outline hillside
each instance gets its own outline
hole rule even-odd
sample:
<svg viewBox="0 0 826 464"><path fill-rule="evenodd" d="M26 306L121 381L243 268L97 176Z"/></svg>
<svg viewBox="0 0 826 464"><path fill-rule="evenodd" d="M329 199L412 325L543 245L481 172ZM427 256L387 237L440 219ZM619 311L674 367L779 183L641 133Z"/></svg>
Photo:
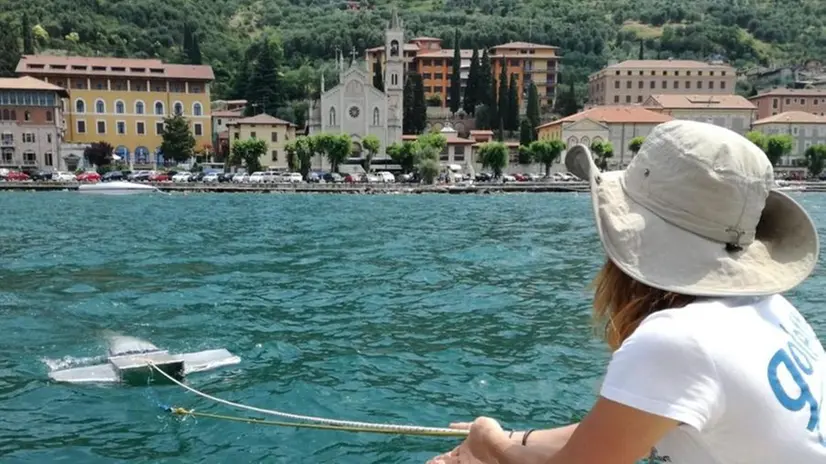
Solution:
<svg viewBox="0 0 826 464"><path fill-rule="evenodd" d="M31 26L40 25L49 34L36 40L39 51L143 57L155 56L171 61L180 61L184 22L190 22L197 32L204 61L214 66L217 78L215 89L217 96L232 96L232 82L246 48L260 33L271 32L281 40L285 71L297 97L314 85L320 65L330 60L336 47L361 50L382 43L383 27L393 6L398 7L410 36L425 35L444 38L449 47L456 27L462 32L462 47L489 46L518 39L558 45L564 52L563 79L580 79L609 62L639 56L639 40L644 40L646 57L704 58L719 53L739 67L826 58L826 2L819 0L691 0L564 0L400 0L396 2L362 0L360 11L347 11L346 2L323 0L0 0L2 26L19 28L22 14L27 11ZM77 33L75 41L65 39L71 32Z"/></svg>

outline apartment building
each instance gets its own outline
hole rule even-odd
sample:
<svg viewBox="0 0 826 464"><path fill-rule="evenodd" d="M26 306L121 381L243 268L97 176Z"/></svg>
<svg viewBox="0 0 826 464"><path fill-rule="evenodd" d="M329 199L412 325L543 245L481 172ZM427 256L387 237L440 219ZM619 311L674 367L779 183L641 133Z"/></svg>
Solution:
<svg viewBox="0 0 826 464"><path fill-rule="evenodd" d="M649 96L656 94L712 94L717 95L734 94L736 85L736 69L728 65L716 62L710 63L686 60L628 60L608 66L589 76L589 106L642 104Z"/></svg>
<svg viewBox="0 0 826 464"><path fill-rule="evenodd" d="M674 119L672 116L649 110L640 106L599 106L575 114L537 127L538 139L543 140L562 140L568 148L580 143L589 146L595 142L610 142L614 150L614 156L608 162L611 168L625 168L634 155L629 148L630 141L634 138L639 136L646 137L655 126Z"/></svg>
<svg viewBox="0 0 826 464"><path fill-rule="evenodd" d="M776 167L777 170L799 174L805 174L804 154L806 149L817 144L826 144L826 117L802 111L788 111L757 120L752 125L752 129L768 135L785 134L790 135L794 140L792 150L787 156L783 157Z"/></svg>
<svg viewBox="0 0 826 464"><path fill-rule="evenodd" d="M168 64L156 59L132 59L66 56L24 55L18 63L17 74L34 77L69 90L70 98L65 101L66 141L76 143L87 143L105 141L115 147L115 153L125 161L138 168L164 164L161 148L164 118L178 113L188 118L197 146L212 144L212 134L210 112L210 84L214 77L211 66Z"/></svg>
<svg viewBox="0 0 826 464"><path fill-rule="evenodd" d="M13 168L34 167L51 170L66 170L66 163L60 159L59 147L62 140L63 115L62 108L62 99L69 97L65 89L31 77L0 78L0 168Z"/></svg>
<svg viewBox="0 0 826 464"><path fill-rule="evenodd" d="M677 119L690 120L709 123L724 127L741 134L748 132L752 122L755 118L756 108L750 101L739 95L697 95L659 94L652 95L644 101L642 106L650 110L671 116Z"/></svg>
<svg viewBox="0 0 826 464"><path fill-rule="evenodd" d="M288 166L285 148L288 143L296 138L296 126L292 123L279 119L267 114L261 114L236 120L227 124L230 147L235 141L257 138L267 142L267 152L259 158L260 164L266 168L286 169Z"/></svg>
<svg viewBox="0 0 826 464"><path fill-rule="evenodd" d="M526 95L531 82L536 84L541 104L552 105L556 95L556 86L559 63L558 47L524 42L512 42L492 47L489 51L494 77L498 78L503 63L505 63L508 75L515 74L520 85L520 102ZM425 96L440 95L443 107L449 106L449 88L452 71L454 50L450 46L443 48L441 39L429 37L417 37L404 44L404 53L407 70L422 74ZM366 58L370 72L373 73L376 62L385 63L384 47L376 47L366 50ZM473 49L461 49L460 75L463 89L466 85ZM477 52L482 57L482 49Z"/></svg>
<svg viewBox="0 0 826 464"><path fill-rule="evenodd" d="M805 112L815 114L822 116L826 115L826 89L798 89L776 88L771 90L749 98L749 99L757 108L757 119L764 119L774 115L790 112Z"/></svg>

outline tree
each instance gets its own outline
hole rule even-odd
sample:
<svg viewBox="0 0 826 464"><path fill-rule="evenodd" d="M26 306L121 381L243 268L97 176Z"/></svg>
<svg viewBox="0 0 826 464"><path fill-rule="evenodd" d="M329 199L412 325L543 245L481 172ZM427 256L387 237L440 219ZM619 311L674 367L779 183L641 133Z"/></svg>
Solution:
<svg viewBox="0 0 826 464"><path fill-rule="evenodd" d="M362 141L362 145L366 153L363 166L366 172L371 172L371 164L375 154L379 151L380 147L380 140L376 136L371 134L365 137Z"/></svg>
<svg viewBox="0 0 826 464"><path fill-rule="evenodd" d="M251 67L251 72L246 91L246 100L248 101L247 114L273 112L283 104L285 98L280 70L283 54L280 44L265 35L260 41L257 48L257 55ZM256 111L256 105L261 111Z"/></svg>
<svg viewBox="0 0 826 464"><path fill-rule="evenodd" d="M291 165L290 170L300 172L303 178L306 180L311 169L312 159L315 152L314 147L316 141L316 137L300 137L286 145L285 149L288 155L288 165Z"/></svg>
<svg viewBox="0 0 826 464"><path fill-rule="evenodd" d="M161 150L165 159L169 160L173 160L178 163L187 161L194 156L194 149L196 141L190 129L188 121L181 115L175 115L164 119L164 128L162 138Z"/></svg>
<svg viewBox="0 0 826 464"><path fill-rule="evenodd" d="M377 59L374 64L373 85L378 90L383 92L384 90L383 73L383 69L381 61Z"/></svg>
<svg viewBox="0 0 826 464"><path fill-rule="evenodd" d="M515 131L519 129L519 86L516 74L511 74L508 92L508 104L507 121L505 122L506 128L510 131Z"/></svg>
<svg viewBox="0 0 826 464"><path fill-rule="evenodd" d="M253 173L261 170L262 168L260 161L261 156L265 155L268 147L266 141L262 139L252 138L244 140L237 140L232 144L231 153L229 160L230 164L236 166L245 166L248 173Z"/></svg>
<svg viewBox="0 0 826 464"><path fill-rule="evenodd" d="M543 140L538 140L531 143L530 148L533 155L533 159L545 167L545 177L549 176L552 165L566 148L565 144L560 140L555 139L547 141Z"/></svg>
<svg viewBox="0 0 826 464"><path fill-rule="evenodd" d="M416 133L416 119L414 116L414 80L412 72L406 80L403 90L403 133L407 135L411 135Z"/></svg>
<svg viewBox="0 0 826 464"><path fill-rule="evenodd" d="M818 178L824 169L824 165L826 164L826 145L822 144L817 144L806 149L804 155L809 176L814 178Z"/></svg>
<svg viewBox="0 0 826 464"><path fill-rule="evenodd" d="M596 159L595 162L601 170L607 170L607 160L613 157L614 153L613 146L610 142L600 141L595 141L591 143L590 149Z"/></svg>
<svg viewBox="0 0 826 464"><path fill-rule="evenodd" d="M534 130L531 126L530 122L526 119L522 119L520 126L520 145L524 146L526 147L530 145L534 138L533 136Z"/></svg>
<svg viewBox="0 0 826 464"><path fill-rule="evenodd" d="M491 107L496 104L495 91L496 90L491 61L487 49L484 49L480 63L479 74L479 78L477 86L477 94L476 99L478 104L482 104ZM488 128L492 127L492 120L490 120Z"/></svg>
<svg viewBox="0 0 826 464"><path fill-rule="evenodd" d="M441 169L441 167L438 160L429 157L421 159L417 166L418 171L425 183L429 184L433 184L436 177Z"/></svg>
<svg viewBox="0 0 826 464"><path fill-rule="evenodd" d="M96 166L100 167L108 165L113 161L113 146L103 140L98 142L92 143L84 149L84 158L90 163Z"/></svg>
<svg viewBox="0 0 826 464"><path fill-rule="evenodd" d="M290 172L295 172L299 165L299 161L297 149L297 140L286 143L284 148L286 155L287 167Z"/></svg>
<svg viewBox="0 0 826 464"><path fill-rule="evenodd" d="M352 152L352 141L349 134L339 134L335 135L325 134L321 134L316 137L317 148L325 154L331 165L331 172L338 172L339 165L348 159Z"/></svg>
<svg viewBox="0 0 826 464"><path fill-rule="evenodd" d="M489 142L481 145L478 152L479 156L479 160L483 167L491 169L494 173L494 177L497 178L501 177L503 170L508 166L509 155L507 146L501 142Z"/></svg>
<svg viewBox="0 0 826 464"><path fill-rule="evenodd" d="M539 99L537 87L532 81L528 91L528 96L526 112L526 117L529 123L531 130L531 141L536 140L536 128L541 124Z"/></svg>
<svg viewBox="0 0 826 464"><path fill-rule="evenodd" d="M529 147L525 145L520 145L518 149L518 164L525 166L530 166L533 162L533 153Z"/></svg>
<svg viewBox="0 0 826 464"><path fill-rule="evenodd" d="M569 87L566 91L562 91L556 99L554 111L564 117L578 113L580 107L576 95L574 81L572 78L568 78L570 81Z"/></svg>
<svg viewBox="0 0 826 464"><path fill-rule="evenodd" d="M498 84L498 91L497 120L493 126L494 127L499 127L500 131L509 127L507 123L510 119L509 113L510 105L508 80L507 73L506 62L503 58Z"/></svg>
<svg viewBox="0 0 826 464"><path fill-rule="evenodd" d="M416 73L412 76L414 80L413 95L413 109L412 116L415 129L415 133L423 133L427 125L427 109L422 76Z"/></svg>
<svg viewBox="0 0 826 464"><path fill-rule="evenodd" d="M645 137L639 136L632 138L630 142L628 147L631 152L635 155L638 153L641 148L642 144L644 143Z"/></svg>
<svg viewBox="0 0 826 464"><path fill-rule="evenodd" d="M486 105L480 105L477 109L475 116L475 127L480 130L490 129L489 123L490 121L490 108Z"/></svg>
<svg viewBox="0 0 826 464"><path fill-rule="evenodd" d="M452 69L449 90L449 99L450 111L454 114L459 110L461 102L461 80L460 71L461 61L460 38L458 28L454 32L454 50L452 64Z"/></svg>
<svg viewBox="0 0 826 464"><path fill-rule="evenodd" d="M200 48L200 41L199 37L197 33L193 31L191 37L191 44L189 49L187 52L187 56L189 64L196 65L201 65L203 61L202 54Z"/></svg>
<svg viewBox="0 0 826 464"><path fill-rule="evenodd" d="M766 141L766 149L764 151L772 165L772 166L776 166L779 161L792 150L794 140L790 135L784 134L776 134L768 137Z"/></svg>
<svg viewBox="0 0 826 464"><path fill-rule="evenodd" d="M394 162L400 165L404 173L409 173L413 171L418 162L417 156L418 156L417 148L415 143L411 141L406 141L402 143L395 142L387 148L387 153Z"/></svg>
<svg viewBox="0 0 826 464"><path fill-rule="evenodd" d="M475 115L476 107L478 100L480 77L480 68L478 50L474 47L471 59L467 82L463 99L463 109L466 114Z"/></svg>
<svg viewBox="0 0 826 464"><path fill-rule="evenodd" d="M35 54L34 46L34 42L32 34L32 29L29 20L28 16L25 12L22 17L22 25L23 47L23 54L30 55Z"/></svg>
<svg viewBox="0 0 826 464"><path fill-rule="evenodd" d="M763 151L765 152L767 147L766 148L767 138L764 133L757 131L750 131L745 134L745 137Z"/></svg>
<svg viewBox="0 0 826 464"><path fill-rule="evenodd" d="M12 24L7 21L3 21L0 25L0 77L12 77L16 76L16 68L21 56L20 49L18 41L19 37L17 29L14 24Z"/></svg>

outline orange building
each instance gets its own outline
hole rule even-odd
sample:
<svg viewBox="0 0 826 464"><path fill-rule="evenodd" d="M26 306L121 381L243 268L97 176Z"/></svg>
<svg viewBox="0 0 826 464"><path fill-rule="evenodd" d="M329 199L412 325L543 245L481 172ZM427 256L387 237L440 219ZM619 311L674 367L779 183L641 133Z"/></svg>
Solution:
<svg viewBox="0 0 826 464"><path fill-rule="evenodd" d="M514 42L493 47L489 50L494 76L498 80L502 62L507 63L508 76L515 74L520 85L520 99L526 96L530 82L536 84L541 104L552 105L554 101L559 60L558 47L522 42ZM449 105L449 89L453 63L454 48L443 48L441 39L429 37L416 37L404 45L404 54L408 71L417 72L422 76L425 96L440 95L443 108ZM472 49L461 49L460 75L463 89L466 85L473 53ZM385 63L384 46L366 50L366 58L371 74L377 62ZM480 58L483 52L479 50Z"/></svg>

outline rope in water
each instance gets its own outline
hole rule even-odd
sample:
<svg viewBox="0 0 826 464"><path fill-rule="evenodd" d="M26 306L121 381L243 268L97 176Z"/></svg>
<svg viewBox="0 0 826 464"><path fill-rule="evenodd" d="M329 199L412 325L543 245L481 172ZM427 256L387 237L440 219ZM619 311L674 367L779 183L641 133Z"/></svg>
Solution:
<svg viewBox="0 0 826 464"><path fill-rule="evenodd" d="M162 370L151 361L147 361L148 365L167 379L188 391L209 400L229 406L254 412L282 417L308 423L296 423L269 421L265 421L258 419L249 419L231 416L225 416L203 413L198 413L181 408L169 408L174 414L206 417L270 425L276 425L302 428L310 428L345 431L409 435L455 437L466 437L470 431L457 429L391 424L375 423L341 420L295 414L249 406L215 397L184 384Z"/></svg>

